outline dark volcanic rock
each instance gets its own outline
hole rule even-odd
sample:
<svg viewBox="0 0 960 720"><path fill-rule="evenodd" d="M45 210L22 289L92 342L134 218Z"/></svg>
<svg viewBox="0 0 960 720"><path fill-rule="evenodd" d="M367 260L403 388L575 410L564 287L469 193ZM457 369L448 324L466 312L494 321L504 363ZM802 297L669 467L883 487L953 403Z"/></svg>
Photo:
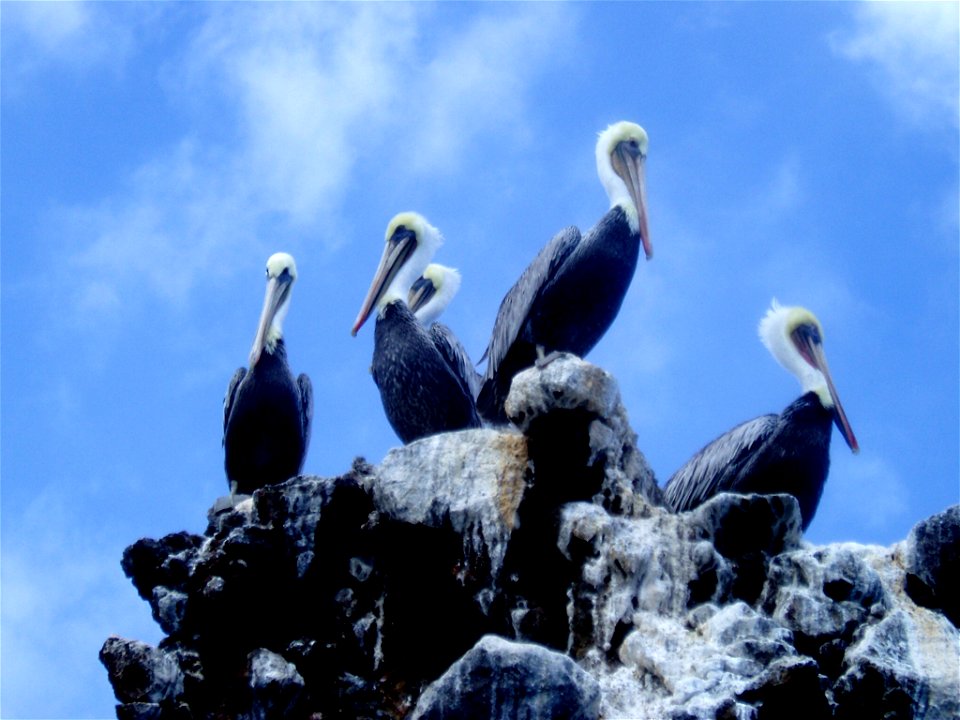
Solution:
<svg viewBox="0 0 960 720"><path fill-rule="evenodd" d="M181 533L137 541L125 551L121 565L167 635L158 647L112 637L100 652L118 700L118 718L154 719L369 718L630 718L954 718L958 716L957 539L959 510L955 507L916 526L908 541L886 548L850 544L810 547L801 538L798 505L790 495L720 495L689 513L669 513L632 432L612 376L569 355L517 375L505 408L522 432L484 429L436 435L391 451L377 467L358 460L347 474L334 478L301 477L261 489L238 504L216 503L203 536Z"/></svg>
<svg viewBox="0 0 960 720"><path fill-rule="evenodd" d="M954 506L917 524L911 531L907 540L906 560L907 566L906 587L909 594L918 604L943 611L955 626L960 625L960 506Z"/></svg>
<svg viewBox="0 0 960 720"><path fill-rule="evenodd" d="M265 649L258 649L250 654L247 674L250 693L250 720L264 720L271 717L292 717L298 715L298 706L303 694L305 683L294 664L285 660L282 656Z"/></svg>
<svg viewBox="0 0 960 720"><path fill-rule="evenodd" d="M110 679L117 691L117 698L123 702L131 702L155 704L175 698L183 692L183 674L175 657L161 650L141 642L112 637L106 641L101 650L100 659L107 668Z"/></svg>
<svg viewBox="0 0 960 720"><path fill-rule="evenodd" d="M592 499L614 515L642 516L649 512L649 504L663 505L662 493L645 458L636 445L636 435L630 427L626 411L622 404L616 380L607 372L566 353L559 353L558 357L541 368L533 368L516 375L505 405L507 416L529 437L531 461L541 482L549 482L557 503Z"/></svg>
<svg viewBox="0 0 960 720"><path fill-rule="evenodd" d="M423 692L409 720L596 720L599 716L600 689L597 681L567 656L532 643L519 643L490 635L483 638L465 655Z"/></svg>

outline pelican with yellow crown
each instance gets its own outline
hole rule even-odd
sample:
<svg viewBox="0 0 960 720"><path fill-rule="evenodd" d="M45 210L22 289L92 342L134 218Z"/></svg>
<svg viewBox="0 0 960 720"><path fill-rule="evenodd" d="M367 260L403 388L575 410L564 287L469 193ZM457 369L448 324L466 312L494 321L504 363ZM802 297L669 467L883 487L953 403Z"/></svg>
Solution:
<svg viewBox="0 0 960 720"><path fill-rule="evenodd" d="M635 271L641 245L648 260L653 256L647 220L645 168L648 146L647 132L634 122L618 122L599 134L595 152L598 176L610 199L610 209L596 225L583 236L573 225L560 231L538 254L502 300L485 355L488 361L477 406L485 419L497 423L505 423L504 402L516 373L534 364L538 358L553 352L568 352L584 357L603 336L617 315Z"/></svg>
<svg viewBox="0 0 960 720"><path fill-rule="evenodd" d="M774 494L784 493L793 495L799 503L803 530L807 529L816 512L829 469L829 453L832 425L836 424L848 446L857 454L859 447L838 396L823 351L823 331L817 318L806 308L781 306L775 299L759 326L759 337L777 361L800 381L804 393L781 413L762 416L741 424L707 445L672 476L665 487L665 499L676 512L691 510L721 492Z"/></svg>
<svg viewBox="0 0 960 720"><path fill-rule="evenodd" d="M311 381L305 373L294 379L288 364L282 325L289 309L292 287L298 275L293 257L286 253L276 253L267 260L267 288L263 307L247 368L239 368L232 377L224 401L223 445L225 453L225 469L232 496L237 493L248 494L263 486L283 482L301 471L309 443L313 406Z"/></svg>
<svg viewBox="0 0 960 720"><path fill-rule="evenodd" d="M434 344L457 376L465 381L467 390L475 399L478 393L481 379L465 348L450 328L436 320L446 308L459 289L461 282L460 273L455 269L435 263L430 263L411 288L408 297L408 304L411 310L427 330Z"/></svg>
<svg viewBox="0 0 960 720"><path fill-rule="evenodd" d="M467 382L441 354L429 333L408 306L408 295L442 241L440 232L417 213L406 212L396 215L388 224L384 252L350 334L355 335L375 308L377 316L374 334L374 351L371 369L388 421L404 443L441 432L481 426L474 399Z"/></svg>

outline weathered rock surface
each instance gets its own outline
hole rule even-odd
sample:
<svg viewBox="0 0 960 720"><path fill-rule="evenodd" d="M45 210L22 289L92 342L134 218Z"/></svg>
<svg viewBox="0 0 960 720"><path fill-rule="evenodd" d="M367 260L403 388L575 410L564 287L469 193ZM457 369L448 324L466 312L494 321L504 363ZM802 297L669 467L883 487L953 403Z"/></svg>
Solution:
<svg viewBox="0 0 960 720"><path fill-rule="evenodd" d="M907 540L887 548L849 544L814 547L802 541L797 503L791 496L719 496L690 513L670 514L638 445L611 375L567 355L518 375L505 407L517 430L472 430L434 436L391 451L378 467L358 459L347 474L334 478L301 477L259 491L234 508L211 514L206 532L140 540L126 550L121 564L167 636L157 647L118 638L108 638L100 653L118 698L118 718L783 718L954 718L960 715L957 566L960 508L954 507L918 525Z"/></svg>
<svg viewBox="0 0 960 720"><path fill-rule="evenodd" d="M955 626L960 625L960 594L955 590L960 576L960 506L954 506L917 524L908 536L906 552L907 590L915 602L926 607L942 610Z"/></svg>
<svg viewBox="0 0 960 720"><path fill-rule="evenodd" d="M414 711L410 716L411 720L441 720L445 718L457 718L461 720L486 720L494 718L505 720L596 720L599 716L600 689L596 680L566 655L532 643L517 643L492 634L484 637L443 675L423 692Z"/></svg>

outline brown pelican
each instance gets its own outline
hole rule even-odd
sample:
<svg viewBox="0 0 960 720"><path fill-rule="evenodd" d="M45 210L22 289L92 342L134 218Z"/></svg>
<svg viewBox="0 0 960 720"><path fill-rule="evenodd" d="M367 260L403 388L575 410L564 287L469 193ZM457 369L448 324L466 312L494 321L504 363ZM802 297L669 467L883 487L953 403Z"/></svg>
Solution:
<svg viewBox="0 0 960 720"><path fill-rule="evenodd" d="M424 326L429 327L442 313L459 290L462 279L460 274L456 269L447 267L436 263L429 263L422 274L412 285L408 294L407 304Z"/></svg>
<svg viewBox="0 0 960 720"><path fill-rule="evenodd" d="M406 297L442 240L441 233L418 214L407 212L396 215L388 225L383 255L351 333L355 336L373 309L377 309L373 360L371 370L390 424L404 443L440 432L480 426L480 422L473 397L464 378L457 375L438 350L431 337L408 307Z"/></svg>
<svg viewBox="0 0 960 720"><path fill-rule="evenodd" d="M282 323L288 311L292 287L297 275L294 258L285 253L277 253L268 258L266 296L249 361L249 369L239 368L231 379L224 401L224 432L225 468L232 495L237 493L248 494L265 485L280 483L300 473L309 442L312 414L312 385L308 375L300 374L295 381L288 365L282 331Z"/></svg>
<svg viewBox="0 0 960 720"><path fill-rule="evenodd" d="M804 393L780 414L765 415L741 424L707 445L669 479L664 496L676 512L691 510L720 492L755 493L790 493L799 501L804 531L814 517L828 472L831 424L835 423L852 451L857 454L859 446L847 419L832 380L822 347L823 332L817 318L803 307L782 307L775 300L759 326L759 337L779 363L799 379Z"/></svg>
<svg viewBox="0 0 960 720"><path fill-rule="evenodd" d="M541 250L502 300L485 355L488 361L477 405L484 418L493 422L506 422L503 406L515 373L533 364L544 353L566 351L582 357L590 351L611 325L618 312L635 270L641 244L648 259L653 255L647 224L644 169L648 145L647 133L635 123L621 122L609 127L600 134L596 147L597 172L610 200L610 209L598 223L582 237L576 226L561 231Z"/></svg>
<svg viewBox="0 0 960 720"><path fill-rule="evenodd" d="M417 318L427 329L436 347L458 377L465 380L468 392L475 399L479 391L481 379L462 344L449 327L435 321L456 294L461 284L461 277L458 270L434 263L430 263L411 288L408 297L408 305Z"/></svg>

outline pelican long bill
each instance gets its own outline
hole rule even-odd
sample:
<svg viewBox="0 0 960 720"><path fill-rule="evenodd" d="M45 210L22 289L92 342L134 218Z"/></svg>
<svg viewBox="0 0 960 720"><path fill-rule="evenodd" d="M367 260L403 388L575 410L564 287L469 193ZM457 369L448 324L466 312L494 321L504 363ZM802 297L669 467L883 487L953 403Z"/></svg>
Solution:
<svg viewBox="0 0 960 720"><path fill-rule="evenodd" d="M646 156L640 152L638 148L631 143L621 142L612 154L611 160L618 172L624 180L638 216L639 232L646 259L650 260L654 254L648 228L645 173L645 164Z"/></svg>
<svg viewBox="0 0 960 720"><path fill-rule="evenodd" d="M833 404L832 410L835 424L853 453L859 453L859 446L846 415L830 373L823 347L818 337L808 333L798 333L797 341L798 347L809 363L821 372L826 382L828 391Z"/></svg>
<svg viewBox="0 0 960 720"><path fill-rule="evenodd" d="M360 328L366 321L369 315L384 293L390 286L396 275L412 253L417 249L416 234L406 230L401 232L394 233L387 241L379 264L366 296L351 331L351 335L355 336Z"/></svg>
<svg viewBox="0 0 960 720"><path fill-rule="evenodd" d="M269 277L263 307L250 357L250 367L252 368L259 360L265 346L269 329L278 310L288 296L292 283L292 278L288 273L277 277Z"/></svg>

